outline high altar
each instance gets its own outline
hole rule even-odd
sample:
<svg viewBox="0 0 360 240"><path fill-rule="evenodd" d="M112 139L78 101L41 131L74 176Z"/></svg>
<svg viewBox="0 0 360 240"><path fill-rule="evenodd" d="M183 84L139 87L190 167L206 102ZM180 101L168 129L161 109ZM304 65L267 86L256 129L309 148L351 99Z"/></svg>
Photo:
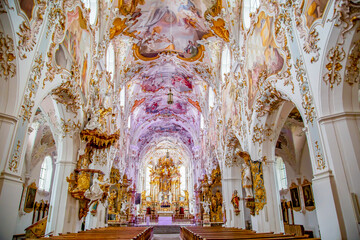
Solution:
<svg viewBox="0 0 360 240"><path fill-rule="evenodd" d="M185 189L183 195L180 188L180 181L181 175L179 170L181 166L175 166L173 159L167 156L159 158L157 164L150 169L150 194L146 197L146 191L142 191L142 206L141 208L144 213L158 216L159 215L186 215L188 212L189 201L188 200L188 193Z"/></svg>

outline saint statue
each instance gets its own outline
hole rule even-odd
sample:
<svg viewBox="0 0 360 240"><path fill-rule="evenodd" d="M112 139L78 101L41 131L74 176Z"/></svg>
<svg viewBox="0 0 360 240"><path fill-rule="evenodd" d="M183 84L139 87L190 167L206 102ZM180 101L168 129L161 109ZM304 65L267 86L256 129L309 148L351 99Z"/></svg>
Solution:
<svg viewBox="0 0 360 240"><path fill-rule="evenodd" d="M237 190L234 190L234 194L233 192L231 202L232 203L235 211L235 214L238 215L240 211L239 208L239 204L240 198L239 198Z"/></svg>
<svg viewBox="0 0 360 240"><path fill-rule="evenodd" d="M242 177L242 185L245 190L245 198L251 198L253 197L252 188L252 184L251 173L250 166L245 163L243 164Z"/></svg>

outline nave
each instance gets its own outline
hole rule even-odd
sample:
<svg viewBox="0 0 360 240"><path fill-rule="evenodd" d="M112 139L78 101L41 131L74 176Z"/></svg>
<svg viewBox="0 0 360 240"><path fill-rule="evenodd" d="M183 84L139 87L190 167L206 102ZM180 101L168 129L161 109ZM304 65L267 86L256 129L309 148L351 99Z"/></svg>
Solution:
<svg viewBox="0 0 360 240"><path fill-rule="evenodd" d="M307 235L303 236L296 236L292 234L257 233L251 230L246 230L235 228L213 227L180 227L180 234L168 233L154 234L154 227L108 227L106 228L102 228L90 230L82 231L78 233L72 233L62 234L55 237L49 236L51 237L41 238L42 240L51 239L63 240L70 239L76 240L77 239L88 240L103 239L105 240L110 239L123 240L127 239L132 240L209 240L219 240L226 239L230 240L245 239L308 239L319 240L319 238L309 238Z"/></svg>
<svg viewBox="0 0 360 240"><path fill-rule="evenodd" d="M360 239L360 0L0 0L0 239L102 237L147 238L152 234L156 239L169 232L185 238L219 238L220 233L232 238L232 234L255 238L285 238L303 237L327 239Z"/></svg>

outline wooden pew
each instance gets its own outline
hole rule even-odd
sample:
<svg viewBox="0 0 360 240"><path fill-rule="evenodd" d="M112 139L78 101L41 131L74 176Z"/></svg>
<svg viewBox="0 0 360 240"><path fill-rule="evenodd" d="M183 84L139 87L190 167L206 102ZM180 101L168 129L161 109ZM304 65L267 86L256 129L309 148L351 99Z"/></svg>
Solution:
<svg viewBox="0 0 360 240"><path fill-rule="evenodd" d="M301 236L296 236L293 234L274 234L273 232L265 233L257 233L254 231L234 228L212 227L206 227L208 228L200 227L182 227L180 235L183 240L217 240L230 239L234 240L241 239L309 239L307 235Z"/></svg>
<svg viewBox="0 0 360 240"><path fill-rule="evenodd" d="M63 234L59 236L55 236L48 238L41 238L44 239L65 239L63 240L70 239L83 239L90 240L105 239L130 240L128 239L137 240L150 240L153 235L153 227L109 227L107 228L103 228L95 229L84 231L77 233L73 233Z"/></svg>

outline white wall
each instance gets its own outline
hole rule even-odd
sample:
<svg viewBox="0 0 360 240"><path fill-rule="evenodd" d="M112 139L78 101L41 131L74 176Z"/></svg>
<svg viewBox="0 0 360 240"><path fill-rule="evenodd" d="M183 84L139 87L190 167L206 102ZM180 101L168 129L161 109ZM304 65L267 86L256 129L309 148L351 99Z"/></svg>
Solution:
<svg viewBox="0 0 360 240"><path fill-rule="evenodd" d="M301 185L306 178L310 182L313 177L312 168L310 160L309 148L306 142L302 152L300 160L297 167L299 170L294 169L291 165L287 164L286 159L282 159L285 161L288 184L289 187L293 181L295 183L299 186L300 195L301 199L302 210L298 212L293 210L294 216L294 223L297 224L303 225L305 230L313 231L315 237L320 237L319 227L316 213L316 209L312 211L309 211L305 209L301 187L301 186L298 182L297 178L301 178ZM290 191L285 192L287 193L280 194L281 199L286 199L286 201L291 201ZM290 211L289 213L289 217L291 220Z"/></svg>

